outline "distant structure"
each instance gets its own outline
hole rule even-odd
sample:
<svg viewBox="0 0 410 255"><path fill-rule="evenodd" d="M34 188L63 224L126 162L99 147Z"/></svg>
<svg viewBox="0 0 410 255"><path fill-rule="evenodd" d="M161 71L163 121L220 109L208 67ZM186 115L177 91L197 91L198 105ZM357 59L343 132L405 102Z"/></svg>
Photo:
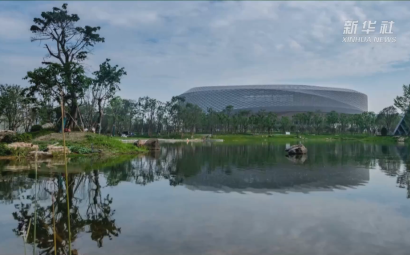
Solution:
<svg viewBox="0 0 410 255"><path fill-rule="evenodd" d="M393 133L393 135L397 136L401 136L403 135L407 136L409 133L409 126L406 124L405 117L404 115L396 127Z"/></svg>
<svg viewBox="0 0 410 255"><path fill-rule="evenodd" d="M254 112L261 110L274 112L280 115L291 115L302 112L317 112L315 111L328 112L335 111L340 113L355 114L364 112L368 110L368 104L367 95L353 90L348 89L301 85L241 85L237 86L218 86L196 87L187 91L180 96L185 98L186 102L198 105L202 110L206 111L209 107L216 111L221 111L231 104L234 108L234 111L247 110Z"/></svg>

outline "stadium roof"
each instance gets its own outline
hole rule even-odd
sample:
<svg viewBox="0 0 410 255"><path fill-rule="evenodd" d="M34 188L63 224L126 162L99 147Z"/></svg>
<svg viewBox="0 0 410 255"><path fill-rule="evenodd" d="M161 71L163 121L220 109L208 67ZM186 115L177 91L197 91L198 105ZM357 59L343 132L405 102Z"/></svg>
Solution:
<svg viewBox="0 0 410 255"><path fill-rule="evenodd" d="M196 92L212 91L223 90L251 89L261 89L282 90L320 90L324 91L328 90L329 91L352 92L363 94L365 94L354 90L341 88L331 87L326 87L307 85L296 85L276 84L270 85L232 85L214 86L210 86L196 87L192 88L182 94Z"/></svg>

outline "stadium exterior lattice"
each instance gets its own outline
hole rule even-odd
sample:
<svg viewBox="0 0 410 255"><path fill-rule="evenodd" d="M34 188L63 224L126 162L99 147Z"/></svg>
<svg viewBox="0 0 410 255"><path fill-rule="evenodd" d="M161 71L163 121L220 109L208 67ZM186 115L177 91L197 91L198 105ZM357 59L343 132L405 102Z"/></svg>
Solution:
<svg viewBox="0 0 410 255"><path fill-rule="evenodd" d="M335 111L341 113L354 114L361 113L368 110L367 95L353 90L340 88L299 85L241 85L237 86L218 86L196 87L187 91L180 96L185 98L186 102L198 105L202 110L207 111L210 107L215 111L221 111L229 105L233 106L235 111L244 110L248 110L255 112L262 110L275 112L281 115L286 115L301 112L328 112Z"/></svg>

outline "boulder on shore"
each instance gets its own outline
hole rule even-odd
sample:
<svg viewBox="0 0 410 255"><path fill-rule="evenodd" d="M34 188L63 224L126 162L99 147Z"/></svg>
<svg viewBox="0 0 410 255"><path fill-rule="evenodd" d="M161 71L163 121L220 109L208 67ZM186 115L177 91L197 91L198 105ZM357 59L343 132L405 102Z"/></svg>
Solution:
<svg viewBox="0 0 410 255"><path fill-rule="evenodd" d="M138 140L133 143L136 147L142 147L145 143L146 142L142 140Z"/></svg>
<svg viewBox="0 0 410 255"><path fill-rule="evenodd" d="M10 149L14 149L23 148L31 151L35 151L39 149L39 146L37 145L31 144L33 143L16 142L14 143L12 143L7 145Z"/></svg>
<svg viewBox="0 0 410 255"><path fill-rule="evenodd" d="M47 148L47 152L51 154L56 153L62 153L60 154L64 153L65 150L66 154L70 154L72 152L68 149L67 145L66 147L62 146L52 145L48 145Z"/></svg>
<svg viewBox="0 0 410 255"><path fill-rule="evenodd" d="M155 150L159 150L160 148L159 144L159 140L155 138L156 139L141 140L137 140L139 141L134 142L134 145L140 148L140 147L144 147L149 150L151 151Z"/></svg>
<svg viewBox="0 0 410 255"><path fill-rule="evenodd" d="M146 141L144 145L148 150L159 150L160 148L159 144L159 140L157 139L150 139Z"/></svg>
<svg viewBox="0 0 410 255"><path fill-rule="evenodd" d="M298 155L307 154L307 149L304 145L300 144L298 145L293 145L286 149L284 150L290 155Z"/></svg>

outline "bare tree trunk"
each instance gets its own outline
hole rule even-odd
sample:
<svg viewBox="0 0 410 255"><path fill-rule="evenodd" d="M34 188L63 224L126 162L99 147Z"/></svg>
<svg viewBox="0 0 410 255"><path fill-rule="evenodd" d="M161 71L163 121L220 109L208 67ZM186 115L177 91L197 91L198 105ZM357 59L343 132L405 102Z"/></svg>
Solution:
<svg viewBox="0 0 410 255"><path fill-rule="evenodd" d="M103 113L103 109L101 103L102 105L102 99L98 99L98 110L99 114L98 119L98 134L101 134L102 123Z"/></svg>

